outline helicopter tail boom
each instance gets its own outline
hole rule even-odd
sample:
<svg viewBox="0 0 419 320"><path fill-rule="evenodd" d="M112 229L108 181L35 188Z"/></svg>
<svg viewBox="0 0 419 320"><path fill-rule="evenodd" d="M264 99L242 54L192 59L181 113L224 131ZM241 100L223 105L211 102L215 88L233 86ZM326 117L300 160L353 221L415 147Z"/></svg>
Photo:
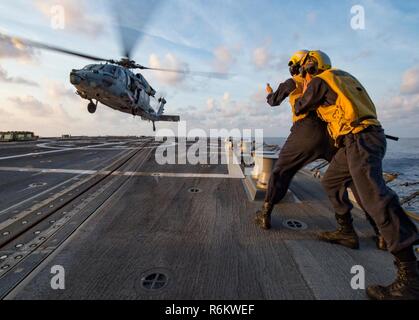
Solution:
<svg viewBox="0 0 419 320"><path fill-rule="evenodd" d="M179 122L180 120L180 116L172 115L163 115L159 116L157 121L160 122Z"/></svg>

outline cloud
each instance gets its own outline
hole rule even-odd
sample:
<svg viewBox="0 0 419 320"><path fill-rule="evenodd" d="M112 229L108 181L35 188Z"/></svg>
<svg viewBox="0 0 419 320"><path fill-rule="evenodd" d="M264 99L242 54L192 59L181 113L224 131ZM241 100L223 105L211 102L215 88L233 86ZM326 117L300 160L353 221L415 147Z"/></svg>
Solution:
<svg viewBox="0 0 419 320"><path fill-rule="evenodd" d="M279 53L273 54L271 49L272 41L271 39L267 39L264 45L258 47L253 50L252 58L252 62L254 66L255 66L257 70L263 70L270 69L268 70L277 69L282 69L287 68L287 64L283 61L287 61L288 57L283 53Z"/></svg>
<svg viewBox="0 0 419 320"><path fill-rule="evenodd" d="M253 62L256 66L257 68L262 69L269 65L271 59L271 55L267 47L259 47L261 48L256 48L253 53Z"/></svg>
<svg viewBox="0 0 419 320"><path fill-rule="evenodd" d="M90 36L99 36L104 30L104 26L97 19L93 17L91 8L89 8L87 0L81 0L77 1L71 0L35 0L34 3L35 7L46 19L51 20L55 13L51 10L58 5L64 9L65 30L73 31L89 35Z"/></svg>
<svg viewBox="0 0 419 320"><path fill-rule="evenodd" d="M230 69L236 62L235 54L233 53L234 49L227 48L226 46L219 46L221 47L217 47L214 51L215 61L215 68L217 72L225 73L229 71Z"/></svg>
<svg viewBox="0 0 419 320"><path fill-rule="evenodd" d="M51 113L50 107L38 100L32 96L27 96L23 97L13 97L9 98L9 100L14 108L18 109L28 115L36 117L40 117L49 116Z"/></svg>
<svg viewBox="0 0 419 320"><path fill-rule="evenodd" d="M309 24L313 24L312 25L317 23L318 17L318 13L315 11L310 11L307 15L307 20Z"/></svg>
<svg viewBox="0 0 419 320"><path fill-rule="evenodd" d="M69 115L63 107L62 104L58 104L54 101L53 104L47 104L39 100L32 96L28 95L23 97L10 97L8 100L12 105L14 111L18 111L22 116L30 116L34 118L42 118L43 120L47 120L51 123L61 123L66 124L70 121L76 121L77 119Z"/></svg>
<svg viewBox="0 0 419 320"><path fill-rule="evenodd" d="M252 101L253 101L256 103L261 103L259 104L266 103L267 99L267 96L266 89L261 86L258 86L258 90L251 96Z"/></svg>
<svg viewBox="0 0 419 320"><path fill-rule="evenodd" d="M80 100L80 98L75 94L75 90L72 89L60 82L52 81L48 81L45 86L47 91L48 96L51 100L56 101L54 100L71 99L75 99Z"/></svg>
<svg viewBox="0 0 419 320"><path fill-rule="evenodd" d="M29 47L14 39L5 36L0 34L0 60L5 58L10 59L17 59L25 63L33 60L35 56L35 53L33 49Z"/></svg>
<svg viewBox="0 0 419 320"><path fill-rule="evenodd" d="M419 94L409 95L399 94L386 101L383 101L381 105L379 105L379 117L383 119L388 120L406 119L412 117L417 117L419 109Z"/></svg>
<svg viewBox="0 0 419 320"><path fill-rule="evenodd" d="M15 84L18 84L32 86L40 86L35 82L19 77L15 77L9 76L7 71L3 68L0 65L0 82Z"/></svg>
<svg viewBox="0 0 419 320"><path fill-rule="evenodd" d="M0 117L2 118L2 122L4 119L9 119L13 116L12 113L9 112L3 108L0 108Z"/></svg>
<svg viewBox="0 0 419 320"><path fill-rule="evenodd" d="M64 133L82 132L87 128L92 128L96 130L98 128L90 124L86 123L82 118L76 118L72 115L69 115L63 106L60 102L45 103L32 96L29 95L21 97L10 97L1 102L4 110L0 109L0 114L2 118L2 124L3 130L32 131L42 136L59 136ZM72 105L73 108L78 109L76 105Z"/></svg>
<svg viewBox="0 0 419 320"><path fill-rule="evenodd" d="M402 83L400 88L400 92L389 98L382 100L377 106L379 119L382 119L386 126L395 130L402 131L406 134L412 136L412 134L416 136L418 135L417 126L415 126L419 120L419 67L414 67L405 72L402 78ZM414 130L410 129L412 125L416 129Z"/></svg>
<svg viewBox="0 0 419 320"><path fill-rule="evenodd" d="M207 106L206 111L211 112L220 112L220 109L217 101L213 98L208 98L207 101ZM196 111L196 108L195 109Z"/></svg>
<svg viewBox="0 0 419 320"><path fill-rule="evenodd" d="M281 128L283 132L287 132L292 123L290 110L284 102L283 108L270 108L266 103L266 94L263 93L262 87L255 93L250 95L248 99L238 100L234 99L230 92L226 92L220 97L209 97L203 105L194 109L190 108L180 108L179 111L182 116L182 120L188 121L188 127L195 127L202 128L206 130L211 129L265 129L277 132Z"/></svg>
<svg viewBox="0 0 419 320"><path fill-rule="evenodd" d="M402 94L419 94L419 66L408 70L404 73L402 80L401 91Z"/></svg>
<svg viewBox="0 0 419 320"><path fill-rule="evenodd" d="M188 72L189 68L188 64L181 62L173 53L167 53L162 61L157 54L151 54L149 58L149 63L150 67L155 68L160 68L174 70L180 70ZM154 76L160 81L164 83L172 85L180 83L184 81L186 77L186 73L165 72L161 72L155 71Z"/></svg>

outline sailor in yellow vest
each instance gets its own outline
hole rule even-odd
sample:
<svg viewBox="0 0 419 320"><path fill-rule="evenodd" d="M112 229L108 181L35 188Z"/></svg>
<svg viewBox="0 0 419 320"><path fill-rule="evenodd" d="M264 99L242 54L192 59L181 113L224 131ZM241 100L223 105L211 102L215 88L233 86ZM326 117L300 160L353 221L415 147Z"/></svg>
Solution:
<svg viewBox="0 0 419 320"><path fill-rule="evenodd" d="M307 50L302 50L295 53L291 58L289 63L290 72L292 77L280 85L274 93L269 84L267 90L268 95L267 100L268 104L272 106L279 106L288 96L289 98L293 113L293 120L294 124L291 130L291 133L282 149L273 171L269 182L264 204L261 210L256 213L256 224L262 228L267 230L271 228L271 215L275 205L279 203L285 196L289 188L291 181L297 172L309 163L319 159L331 160L337 150L328 135L326 123L322 121L313 113L302 114L297 116L294 111L295 101L303 94L304 80L299 74L301 60L305 57L308 52ZM311 139L306 139L308 134Z"/></svg>
<svg viewBox="0 0 419 320"><path fill-rule="evenodd" d="M278 160L272 173L265 199L265 203L262 209L257 212L256 219L256 223L264 229L271 229L271 216L274 206L280 202L285 196L293 178L298 171L308 164L319 159L331 160L337 151L333 144L332 140L327 133L327 124L319 119L314 112L303 114L297 116L295 112L295 101L302 96L306 81L300 75L301 61L309 51L305 50L300 50L293 54L289 62L289 68L292 78L280 84L277 90L274 93L269 84L267 90L268 94L267 101L270 106L278 106L288 97L292 110L294 124L291 130L291 133L282 149ZM346 245L354 249L360 246L358 242L353 242ZM383 242L379 248L383 249Z"/></svg>
<svg viewBox="0 0 419 320"><path fill-rule="evenodd" d="M296 103L295 109L297 115L315 111L322 120L328 123L328 132L340 149L332 161L322 183L334 207L338 220L347 222L351 219L346 205L342 205L341 200L347 197L347 188L350 183L354 184L359 193L361 204L373 218L386 242L391 253L395 256L398 276L394 283L387 287L379 286L372 286L368 288L367 293L370 298L378 300L397 299L419 299L419 275L413 246L419 239L418 230L401 206L398 197L386 184L383 178L382 161L386 152L386 137L378 119L375 106L365 89L357 79L347 72L325 66L325 61L330 61L329 57L321 51L310 51L302 63L302 75L311 79L303 95ZM340 237L345 237L346 230L344 226L335 232L324 233L320 236L325 240L333 241Z"/></svg>
<svg viewBox="0 0 419 320"><path fill-rule="evenodd" d="M274 206L280 202L285 196L289 188L291 182L296 173L309 163L319 159L324 159L330 162L337 151L333 141L327 133L327 124L319 119L314 112L298 115L295 114L295 101L302 96L304 88L307 84L306 80L300 76L301 61L309 51L305 50L300 50L293 54L289 62L289 68L292 78L280 84L277 90L274 93L269 84L267 90L268 94L267 101L272 106L279 106L288 96L291 105L294 125L291 130L291 133L282 149L279 157L271 176L263 207L256 214L256 223L262 228L267 230L271 228L271 216ZM386 250L386 245L375 224L368 214L366 213L367 218L373 227L376 235L376 239L377 249ZM359 240L357 236L346 239L342 239L340 243L352 249L359 249ZM341 201L345 203L349 211L353 208L350 199L344 199ZM360 199L355 187L351 186L356 199Z"/></svg>

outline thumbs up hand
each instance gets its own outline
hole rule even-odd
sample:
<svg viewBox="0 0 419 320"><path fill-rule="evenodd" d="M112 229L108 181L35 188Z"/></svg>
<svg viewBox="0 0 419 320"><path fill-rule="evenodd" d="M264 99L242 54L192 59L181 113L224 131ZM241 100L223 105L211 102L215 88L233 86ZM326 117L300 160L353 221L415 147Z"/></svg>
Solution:
<svg viewBox="0 0 419 320"><path fill-rule="evenodd" d="M268 83L266 88L266 92L269 94L272 94L273 92L273 90L269 83Z"/></svg>

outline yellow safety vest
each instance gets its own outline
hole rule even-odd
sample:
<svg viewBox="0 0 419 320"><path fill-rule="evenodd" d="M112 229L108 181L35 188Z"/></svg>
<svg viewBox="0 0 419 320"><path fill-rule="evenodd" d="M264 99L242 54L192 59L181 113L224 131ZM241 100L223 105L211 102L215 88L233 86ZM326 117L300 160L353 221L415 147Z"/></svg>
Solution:
<svg viewBox="0 0 419 320"><path fill-rule="evenodd" d="M289 95L289 101L292 108L293 117L293 121L294 123L305 118L308 114L303 114L298 116L296 115L295 108L296 100L301 97L302 97L303 93L304 85L304 81L305 81L302 77L298 75L293 77L294 81L296 85L296 89Z"/></svg>
<svg viewBox="0 0 419 320"><path fill-rule="evenodd" d="M337 95L337 100L335 105L327 106L320 106L317 111L319 117L324 121L328 123L328 132L335 141L340 137L351 133L355 134L360 132L372 125L380 126L380 122L377 119L377 114L375 106L362 84L354 77L350 74L344 71L336 69L330 69L316 76L324 80Z"/></svg>

